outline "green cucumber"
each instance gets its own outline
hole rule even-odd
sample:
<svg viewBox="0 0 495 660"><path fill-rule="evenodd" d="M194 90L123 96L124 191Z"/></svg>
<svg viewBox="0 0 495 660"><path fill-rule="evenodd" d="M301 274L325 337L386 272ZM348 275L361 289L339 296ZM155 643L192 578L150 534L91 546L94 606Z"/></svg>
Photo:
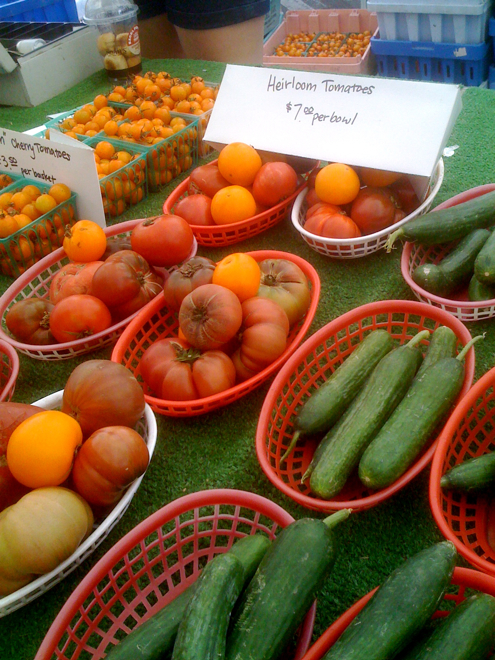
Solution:
<svg viewBox="0 0 495 660"><path fill-rule="evenodd" d="M495 452L490 452L480 456L471 458L449 469L441 478L440 483L440 487L447 490L457 490L463 492L477 492L492 488L495 483Z"/></svg>
<svg viewBox="0 0 495 660"><path fill-rule="evenodd" d="M245 590L233 614L227 640L226 660L273 660L283 657L283 653L311 605L335 561L337 550L333 527L349 516L351 510L343 509L323 520L308 518L299 519L281 530L262 560L255 575Z"/></svg>
<svg viewBox="0 0 495 660"><path fill-rule="evenodd" d="M225 553L219 555L205 566L198 580L198 584L194 594L187 607L179 627L173 649L172 660L222 660L225 656L225 649L228 626L233 608L240 595L245 578L244 569L241 562L231 554Z"/></svg>
<svg viewBox="0 0 495 660"><path fill-rule="evenodd" d="M440 359L447 357L456 357L457 336L454 331L447 326L440 325L433 331L423 360L419 368L415 378L419 378L428 367L435 363Z"/></svg>
<svg viewBox="0 0 495 660"><path fill-rule="evenodd" d="M420 332L405 345L397 347L383 357L375 368L358 395L337 423L322 440L303 478L305 480L310 475L310 489L317 496L323 499L329 499L341 491L350 475L358 463L365 449L405 394L422 360L422 353L415 345L431 333L426 330Z"/></svg>
<svg viewBox="0 0 495 660"><path fill-rule="evenodd" d="M469 300L475 302L480 301L493 300L495 297L495 286L491 286L480 282L474 274L469 282L468 289L468 296Z"/></svg>
<svg viewBox="0 0 495 660"><path fill-rule="evenodd" d="M321 660L391 660L409 644L422 629L436 610L451 579L457 558L457 550L451 541L443 541L417 553L392 572L348 626Z"/></svg>
<svg viewBox="0 0 495 660"><path fill-rule="evenodd" d="M437 245L461 239L476 229L492 227L495 223L495 190L452 207L431 211L415 218L406 223L390 235L384 247L389 253L398 237L406 241L417 242L426 245Z"/></svg>
<svg viewBox="0 0 495 660"><path fill-rule="evenodd" d="M475 261L480 251L491 234L487 229L477 229L461 239L454 249L437 264L427 263L419 264L412 273L412 278L415 283L430 293L444 297L455 292L472 278Z"/></svg>
<svg viewBox="0 0 495 660"><path fill-rule="evenodd" d="M174 644L179 626L185 611L197 587L198 581L196 580L173 600L132 631L107 653L106 658L113 660L163 660L170 657ZM245 573L245 585L249 582L254 574L262 558L271 544L270 538L262 534L255 534L241 538L234 543L227 553L234 555L243 565Z"/></svg>
<svg viewBox="0 0 495 660"><path fill-rule="evenodd" d="M425 640L423 640L405 655L400 657L400 660L486 660L487 657L495 642L495 597L485 593L477 593L463 600L447 617L443 618L441 622Z"/></svg>
<svg viewBox="0 0 495 660"><path fill-rule="evenodd" d="M413 463L440 423L451 409L462 387L465 373L462 361L474 342L483 337L479 336L469 341L457 357L442 358L414 379L406 394L365 450L359 463L358 472L361 482L367 487L375 490L385 488L395 482Z"/></svg>
<svg viewBox="0 0 495 660"><path fill-rule="evenodd" d="M489 237L477 256L474 265L474 273L479 282L489 285L495 284L495 233L491 232Z"/></svg>
<svg viewBox="0 0 495 660"><path fill-rule="evenodd" d="M289 446L281 458L280 463L284 462L295 446L300 435L309 435L327 431L339 418L354 398L380 359L393 348L393 341L391 336L385 329L378 329L369 333L346 359L310 397L303 405L297 414L294 424L294 434Z"/></svg>

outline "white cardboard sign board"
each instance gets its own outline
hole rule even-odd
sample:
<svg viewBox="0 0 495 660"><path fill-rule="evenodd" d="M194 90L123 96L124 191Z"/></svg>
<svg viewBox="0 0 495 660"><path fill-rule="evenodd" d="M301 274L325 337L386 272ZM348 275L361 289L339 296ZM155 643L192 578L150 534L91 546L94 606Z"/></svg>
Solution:
<svg viewBox="0 0 495 660"><path fill-rule="evenodd" d="M93 151L90 147L58 132L52 130L50 140L0 128L0 171L20 175L33 181L45 184L64 183L77 195L76 200L77 212L79 219L90 219L102 226L106 227L101 191Z"/></svg>
<svg viewBox="0 0 495 660"><path fill-rule="evenodd" d="M216 148L235 141L245 142L261 150L375 168L428 177L432 174L445 146L462 105L460 88L456 85L267 68L227 65L204 138Z"/></svg>

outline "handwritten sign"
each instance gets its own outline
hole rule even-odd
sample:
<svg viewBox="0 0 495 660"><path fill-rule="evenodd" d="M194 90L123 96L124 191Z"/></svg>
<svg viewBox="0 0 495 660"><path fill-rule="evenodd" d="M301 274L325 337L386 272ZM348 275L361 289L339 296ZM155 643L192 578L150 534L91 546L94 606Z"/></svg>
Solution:
<svg viewBox="0 0 495 660"><path fill-rule="evenodd" d="M76 204L78 217L95 221L102 227L106 226L102 199L93 151L91 148L59 133L52 131L50 140L0 128L0 171L17 174L36 183L50 185L57 183L65 183L73 192L77 193Z"/></svg>
<svg viewBox="0 0 495 660"><path fill-rule="evenodd" d="M205 139L217 148L234 141L246 142L259 149L287 154L430 177L441 155L462 106L460 87L452 85L368 77L228 65L206 130Z"/></svg>

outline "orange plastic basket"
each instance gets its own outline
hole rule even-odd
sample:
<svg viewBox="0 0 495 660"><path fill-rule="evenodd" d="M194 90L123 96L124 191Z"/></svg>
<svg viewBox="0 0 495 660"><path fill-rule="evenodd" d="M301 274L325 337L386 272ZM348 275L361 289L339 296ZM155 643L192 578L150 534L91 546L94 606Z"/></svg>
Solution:
<svg viewBox="0 0 495 660"><path fill-rule="evenodd" d="M273 540L281 529L293 522L294 518L282 508L264 497L249 492L226 489L196 492L180 498L158 510L138 525L115 544L95 565L72 593L51 626L36 655L35 660L75 660L80 657L89 660L100 660L112 645L171 601L196 580L203 566L215 556L230 549L235 540L254 533L263 533ZM308 648L311 640L317 603L313 603L300 629L294 660L300 660Z"/></svg>
<svg viewBox="0 0 495 660"><path fill-rule="evenodd" d="M429 495L431 509L435 520L443 535L455 544L459 552L470 564L495 577L495 509L492 498L488 495L459 493L440 489L440 480L444 473L452 467L469 459L495 450L495 440L493 429L495 422L495 366L482 376L459 402L439 436L430 474Z"/></svg>
<svg viewBox="0 0 495 660"><path fill-rule="evenodd" d="M309 280L311 288L311 300L309 308L304 318L291 328L286 349L282 355L270 365L251 378L215 395L196 400L184 401L163 400L151 395L149 390L140 375L140 359L145 349L155 341L168 337L176 337L179 326L177 313L172 311L166 306L163 294L160 294L143 308L124 331L113 349L111 360L122 364L130 369L143 386L146 401L157 414L180 417L200 415L229 404L252 391L279 369L300 344L309 329L317 309L320 292L320 281L316 270L306 261L296 255L283 252L266 250L247 253L260 262L266 259L287 259L297 264Z"/></svg>
<svg viewBox="0 0 495 660"><path fill-rule="evenodd" d="M483 301L469 301L466 287L452 298L446 298L431 294L414 282L412 275L415 269L425 262L437 264L456 246L457 242L442 245L426 246L416 243L406 242L403 249L401 260L401 271L405 280L419 300L441 308L465 322L470 322L489 319L495 316L495 299ZM495 190L495 184L486 184L465 191L449 199L437 206L434 210L449 208L465 202Z"/></svg>
<svg viewBox="0 0 495 660"><path fill-rule="evenodd" d="M279 490L302 506L326 513L345 508L359 510L373 507L387 499L406 485L431 461L437 440L432 440L417 460L396 482L381 490L372 491L362 485L356 474L350 478L341 493L332 500L319 499L312 495L307 484L302 484L301 480L314 454L316 443L312 438L300 438L294 451L281 466L280 461L293 436L293 424L299 409L313 391L324 382L356 347L368 333L378 328L386 329L398 344L404 344L419 332L425 329L432 331L440 325L449 326L457 335L459 351L471 338L469 331L459 320L443 311L420 302L401 300L388 300L363 305L344 314L322 328L305 341L284 365L270 386L261 410L256 433L256 450L259 463L269 479ZM459 398L468 391L474 376L474 349L470 348L465 359L465 377ZM429 341L423 340L422 346L427 347Z"/></svg>
<svg viewBox="0 0 495 660"><path fill-rule="evenodd" d="M471 594L473 590L495 596L495 579L471 569L455 567L450 586L433 617L444 616L452 609L452 602L456 606ZM348 626L371 598L377 589L374 589L359 600L331 625L310 648L302 660L321 660Z"/></svg>
<svg viewBox="0 0 495 660"><path fill-rule="evenodd" d="M253 237L277 224L290 215L292 207L296 198L306 187L306 179L294 193L281 202L270 209L238 223L219 225L210 225L204 226L190 225L199 245L214 247L228 246ZM187 195L190 182L190 176L178 185L165 201L163 205L163 214L169 214L174 212L174 208L178 201Z"/></svg>
<svg viewBox="0 0 495 660"><path fill-rule="evenodd" d="M0 401L10 401L14 393L16 380L19 372L19 358L15 349L9 343L0 340Z"/></svg>
<svg viewBox="0 0 495 660"><path fill-rule="evenodd" d="M122 320L103 331L90 336L69 342L46 345L32 345L18 341L10 335L5 322L5 316L14 303L31 297L48 298L50 285L55 276L69 261L63 248L58 248L22 274L4 293L0 298L0 339L13 346L20 352L32 358L42 360L62 360L79 356L115 343L129 321L136 316L138 312L127 318ZM106 237L129 236L134 226L143 220L135 219L105 228ZM167 269L157 269L165 278L168 271L174 271L177 266ZM188 259L193 257L197 251L197 245L196 240Z"/></svg>

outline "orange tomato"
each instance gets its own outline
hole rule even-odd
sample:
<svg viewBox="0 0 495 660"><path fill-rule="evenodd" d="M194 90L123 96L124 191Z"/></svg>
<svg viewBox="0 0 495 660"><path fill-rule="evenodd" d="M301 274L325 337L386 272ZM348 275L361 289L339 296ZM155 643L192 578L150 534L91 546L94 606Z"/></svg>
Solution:
<svg viewBox="0 0 495 660"><path fill-rule="evenodd" d="M95 222L83 219L78 221L70 228L66 231L63 243L63 247L68 257L72 261L84 263L99 260L102 256L106 248L106 235L103 229Z"/></svg>
<svg viewBox="0 0 495 660"><path fill-rule="evenodd" d="M243 187L238 185L232 185L221 189L213 195L211 206L211 212L213 220L217 224L227 224L240 222L254 216L256 212L256 203L253 196L250 191Z"/></svg>
<svg viewBox="0 0 495 660"><path fill-rule="evenodd" d="M71 197L71 191L69 187L65 184L61 183L56 183L51 186L48 192L55 200L59 204L67 200Z"/></svg>
<svg viewBox="0 0 495 660"><path fill-rule="evenodd" d="M402 175L401 173L362 167L360 170L360 179L364 185L372 187L385 187L390 185L399 179Z"/></svg>
<svg viewBox="0 0 495 660"><path fill-rule="evenodd" d="M355 170L346 164L338 163L330 163L319 170L315 179L315 192L320 200L331 204L340 205L346 204L352 202L356 197L360 188L360 182L359 177Z"/></svg>
<svg viewBox="0 0 495 660"><path fill-rule="evenodd" d="M6 453L8 466L15 479L29 488L37 488L47 486L55 486L61 484L69 475L77 447L82 444L83 434L80 425L74 418L67 414L59 411L50 410L37 413L22 422L14 431L10 437Z"/></svg>
<svg viewBox="0 0 495 660"><path fill-rule="evenodd" d="M257 173L262 165L262 159L256 150L251 146L241 142L235 142L227 145L221 150L218 159L218 168L223 177L228 180L231 184L243 186L248 186L252 184Z"/></svg>
<svg viewBox="0 0 495 660"><path fill-rule="evenodd" d="M47 193L46 193L39 196L34 202L35 208L42 214L47 213L57 206L57 202L54 197Z"/></svg>
<svg viewBox="0 0 495 660"><path fill-rule="evenodd" d="M261 272L258 263L254 258L245 253L234 253L229 255L216 264L212 277L212 283L217 284L229 289L235 293L241 302L256 295L260 286Z"/></svg>

